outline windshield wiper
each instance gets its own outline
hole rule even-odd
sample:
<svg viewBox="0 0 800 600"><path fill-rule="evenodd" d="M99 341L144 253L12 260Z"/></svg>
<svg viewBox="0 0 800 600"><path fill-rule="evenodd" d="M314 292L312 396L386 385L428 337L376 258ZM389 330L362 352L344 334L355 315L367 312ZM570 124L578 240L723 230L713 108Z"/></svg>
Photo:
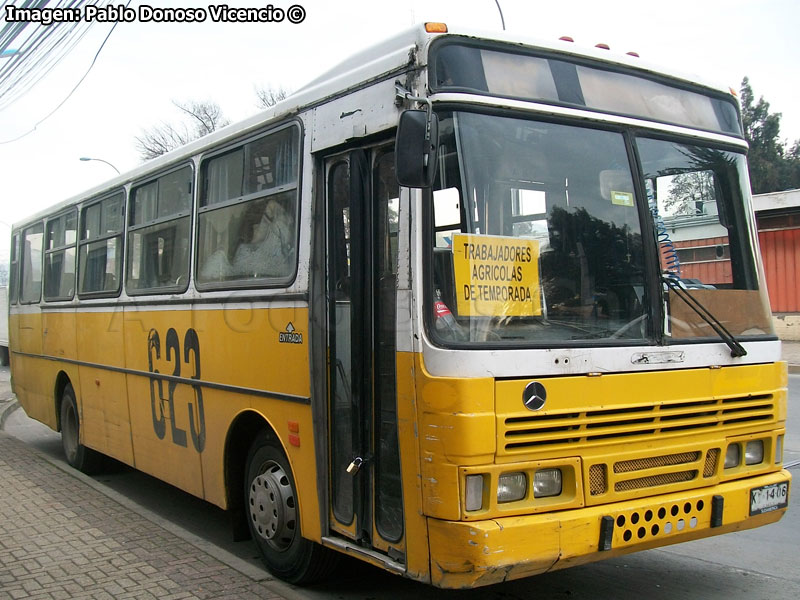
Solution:
<svg viewBox="0 0 800 600"><path fill-rule="evenodd" d="M741 357L747 355L746 349L742 346L725 326L703 305L694 297L681 285L680 280L676 275L669 273L662 273L662 280L668 287L705 321L730 348L732 357Z"/></svg>

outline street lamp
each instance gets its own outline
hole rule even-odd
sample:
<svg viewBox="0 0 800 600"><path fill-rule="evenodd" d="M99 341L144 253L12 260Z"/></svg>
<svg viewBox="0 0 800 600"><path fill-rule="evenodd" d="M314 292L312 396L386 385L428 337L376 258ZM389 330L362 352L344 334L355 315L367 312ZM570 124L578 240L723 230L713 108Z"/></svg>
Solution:
<svg viewBox="0 0 800 600"><path fill-rule="evenodd" d="M82 157L78 160L83 161L96 161L104 163L108 165L112 168L119 174L120 174L120 172L114 165L107 161L103 159L87 157Z"/></svg>

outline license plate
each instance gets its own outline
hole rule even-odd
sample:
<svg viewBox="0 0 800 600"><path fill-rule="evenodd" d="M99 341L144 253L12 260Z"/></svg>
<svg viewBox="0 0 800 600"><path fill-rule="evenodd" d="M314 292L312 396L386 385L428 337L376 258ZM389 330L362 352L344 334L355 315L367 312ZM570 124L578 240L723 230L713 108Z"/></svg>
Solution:
<svg viewBox="0 0 800 600"><path fill-rule="evenodd" d="M787 507L788 503L788 482L768 485L757 488L751 489L750 508L750 516L758 515Z"/></svg>

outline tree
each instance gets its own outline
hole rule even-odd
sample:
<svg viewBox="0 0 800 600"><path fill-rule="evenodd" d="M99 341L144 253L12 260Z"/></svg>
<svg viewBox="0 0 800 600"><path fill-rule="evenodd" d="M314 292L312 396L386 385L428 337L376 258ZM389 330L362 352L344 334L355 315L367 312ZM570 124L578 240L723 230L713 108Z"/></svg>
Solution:
<svg viewBox="0 0 800 600"><path fill-rule="evenodd" d="M693 215L702 214L706 205L716 201L713 173L704 169L700 171L692 171L680 174L674 176L671 182L668 195L664 204L667 215Z"/></svg>
<svg viewBox="0 0 800 600"><path fill-rule="evenodd" d="M752 190L754 194L786 190L800 186L800 140L795 141L791 148L780 140L780 125L781 113L770 113L768 102L761 96L757 102L747 77L742 82L740 95L745 138L750 146L748 158Z"/></svg>
<svg viewBox="0 0 800 600"><path fill-rule="evenodd" d="M224 116L219 105L212 101L204 101L190 100L182 103L173 100L172 102L183 114L185 121L174 124L164 122L147 130L143 131L141 136L135 138L137 148L143 160L149 160L206 135L230 123L228 119Z"/></svg>
<svg viewBox="0 0 800 600"><path fill-rule="evenodd" d="M281 87L276 88L268 87L267 88L256 86L255 91L258 101L258 107L262 109L270 108L290 95L290 92Z"/></svg>
<svg viewBox="0 0 800 600"><path fill-rule="evenodd" d="M230 120L224 116L220 107L217 103L209 100L201 101L191 100L184 102L178 102L173 99L172 103L183 113L184 120L175 124L165 122L143 131L141 135L135 138L137 148L143 160L150 160L201 137L229 124ZM265 109L271 107L289 96L290 92L282 87L275 88L269 87L255 87L258 108Z"/></svg>
<svg viewBox="0 0 800 600"><path fill-rule="evenodd" d="M787 187L784 189L796 189L800 188L800 139L797 139L787 153L786 158L787 168L788 172L786 178Z"/></svg>

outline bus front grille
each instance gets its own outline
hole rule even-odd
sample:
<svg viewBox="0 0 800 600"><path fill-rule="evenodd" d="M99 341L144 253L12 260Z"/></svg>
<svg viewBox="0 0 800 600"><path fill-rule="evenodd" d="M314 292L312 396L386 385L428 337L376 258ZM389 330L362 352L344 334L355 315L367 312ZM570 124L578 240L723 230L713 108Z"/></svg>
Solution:
<svg viewBox="0 0 800 600"><path fill-rule="evenodd" d="M505 416L503 420L504 429L501 433L501 454L515 455L533 451L565 449L569 446L578 443L588 446L651 439L653 435L672 435L684 433L702 433L727 430L749 424L774 421L776 417L775 401L772 394L687 401L668 404L642 404L619 408L578 412L571 410L561 412L552 410L542 414Z"/></svg>
<svg viewBox="0 0 800 600"><path fill-rule="evenodd" d="M684 471L643 477L620 481L615 483L614 488L615 492L622 492L655 487L694 480L697 476L697 470Z"/></svg>
<svg viewBox="0 0 800 600"><path fill-rule="evenodd" d="M694 462L699 458L701 452L685 452L683 453L654 457L623 461L618 462L614 464L614 473L626 473L661 467L677 465Z"/></svg>
<svg viewBox="0 0 800 600"><path fill-rule="evenodd" d="M598 462L589 466L589 492L591 497L603 496L610 490L617 494L696 481L707 479L716 475L720 448L707 448L707 449L610 462Z"/></svg>

